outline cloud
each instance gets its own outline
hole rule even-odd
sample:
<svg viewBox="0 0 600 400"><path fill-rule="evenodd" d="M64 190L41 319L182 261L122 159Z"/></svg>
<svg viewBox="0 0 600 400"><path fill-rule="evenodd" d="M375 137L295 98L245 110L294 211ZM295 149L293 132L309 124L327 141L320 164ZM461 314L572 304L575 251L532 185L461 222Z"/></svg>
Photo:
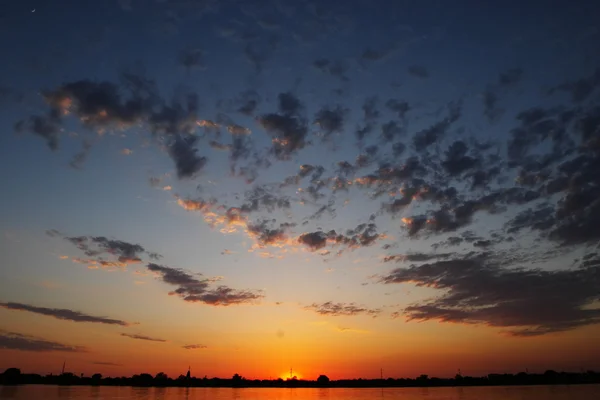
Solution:
<svg viewBox="0 0 600 400"><path fill-rule="evenodd" d="M120 336L127 337L132 339L148 341L159 342L166 342L166 340L162 339L149 337L144 335L138 334L121 333Z"/></svg>
<svg viewBox="0 0 600 400"><path fill-rule="evenodd" d="M307 120L301 114L303 107L299 100L290 92L279 93L278 99L279 103L279 113L264 114L256 119L259 124L272 138L272 143L271 152L279 159L283 160L287 159L293 154L302 149L308 144L307 140L308 131Z"/></svg>
<svg viewBox="0 0 600 400"><path fill-rule="evenodd" d="M423 253L409 253L407 254L400 254L385 256L383 259L384 262L389 262L393 261L398 262L426 262L438 259L445 259L450 257L454 255L454 253L429 253L431 254Z"/></svg>
<svg viewBox="0 0 600 400"><path fill-rule="evenodd" d="M104 267L124 267L131 264L142 263L142 256L146 256L151 259L158 259L162 257L159 254L148 251L140 245L119 240L111 239L101 236L94 237L92 236L78 236L72 237L64 236L65 239L73 244L87 256L96 258L90 260L74 259L75 262L84 263L97 264ZM116 261L103 260L99 255L106 254L116 257ZM60 232L56 231L60 236Z"/></svg>
<svg viewBox="0 0 600 400"><path fill-rule="evenodd" d="M321 315L334 316L353 316L363 314L375 317L382 311L379 309L370 309L365 307L359 306L354 303L337 303L330 301L322 303L314 303L303 308L313 311Z"/></svg>
<svg viewBox="0 0 600 400"><path fill-rule="evenodd" d="M408 67L408 73L411 75L421 79L428 78L430 75L428 70L426 67L419 65L413 65Z"/></svg>
<svg viewBox="0 0 600 400"><path fill-rule="evenodd" d="M365 122L371 122L376 119L380 116L380 112L377 107L378 107L378 98L374 96L366 98L362 106L364 117Z"/></svg>
<svg viewBox="0 0 600 400"><path fill-rule="evenodd" d="M123 365L121 364L110 362L95 361L91 363L95 365L109 366L118 367L122 367Z"/></svg>
<svg viewBox="0 0 600 400"><path fill-rule="evenodd" d="M87 352L87 348L80 346L73 346L57 342L49 341L41 338L3 330L0 330L0 348L4 349L37 352Z"/></svg>
<svg viewBox="0 0 600 400"><path fill-rule="evenodd" d="M191 345L187 345L181 346L185 349L190 350L200 349L204 349L208 348L208 346L200 344L189 344Z"/></svg>
<svg viewBox="0 0 600 400"><path fill-rule="evenodd" d="M185 137L177 136L172 144L169 146L168 151L175 164L178 179L192 178L203 169L207 162L207 158L197 154L198 150L194 147L198 139L196 136L191 136Z"/></svg>
<svg viewBox="0 0 600 400"><path fill-rule="evenodd" d="M67 309L59 309L40 307L20 303L9 302L5 303L0 303L0 306L10 310L25 311L53 317L58 319L79 322L101 323L102 324L126 326L130 326L131 323L116 319L88 315L80 312Z"/></svg>
<svg viewBox="0 0 600 400"><path fill-rule="evenodd" d="M51 114L50 116L32 116L25 120L18 121L15 125L14 128L17 133L21 133L25 131L29 131L35 135L38 136L46 141L48 147L53 151L58 150L59 140L59 134L61 131L59 117Z"/></svg>
<svg viewBox="0 0 600 400"><path fill-rule="evenodd" d="M600 84L600 68L597 68L591 76L572 81L568 81L549 90L549 95L557 91L565 91L571 94L572 100L573 102L578 103L582 102L588 98Z"/></svg>
<svg viewBox="0 0 600 400"><path fill-rule="evenodd" d="M402 120L404 120L406 116L406 115L411 109L411 108L408 102L395 99L389 99L385 104L387 108L396 113L398 117Z"/></svg>
<svg viewBox="0 0 600 400"><path fill-rule="evenodd" d="M265 296L259 292L248 290L236 290L223 285L215 287L211 287L213 281L207 279L203 279L200 274L193 275L180 269L150 263L147 266L148 270L157 273L161 280L166 283L178 287L169 295L176 295L188 302L199 302L210 305L217 306L224 306L255 303Z"/></svg>
<svg viewBox="0 0 600 400"><path fill-rule="evenodd" d="M598 265L586 268L551 271L538 269L502 268L498 260L486 253L475 253L470 256L394 269L380 280L385 284L406 283L433 288L446 292L439 297L410 305L404 309L403 314L409 320L425 321L430 320L469 324L483 324L504 329L507 334L514 336L532 336L569 330L582 326L600 323L600 309L583 308L597 300L600 289L600 269Z"/></svg>
<svg viewBox="0 0 600 400"><path fill-rule="evenodd" d="M179 55L178 59L179 63L189 71L193 69L204 69L205 67L204 52L200 49L189 49L187 50L183 50Z"/></svg>
<svg viewBox="0 0 600 400"><path fill-rule="evenodd" d="M91 149L91 143L86 140L84 140L82 144L82 149L80 152L76 153L72 159L69 163L69 166L74 169L81 169L83 165L86 160L89 153Z"/></svg>
<svg viewBox="0 0 600 400"><path fill-rule="evenodd" d="M448 106L449 111L449 115L445 118L429 127L416 133L413 138L413 144L417 152L421 152L425 150L430 146L443 138L454 122L458 121L461 116L461 107L460 103L453 103Z"/></svg>
<svg viewBox="0 0 600 400"><path fill-rule="evenodd" d="M66 118L73 117L78 118L82 125L92 131L102 134L108 131L122 131L135 126L143 126L167 146L168 153L175 163L179 179L190 178L200 171L206 163L207 159L198 155L195 146L197 138L193 134L199 125L197 115L199 106L198 95L189 92L182 100L175 100L168 104L159 95L154 82L144 77L129 73L122 73L120 84L104 81L82 80L66 83L52 90L44 90L41 94L49 107L48 115L35 115L17 122L15 126L16 132L29 131L44 139L52 150L57 150L59 141L59 134L64 130L63 125ZM89 143L85 141L83 150L75 156L71 163L74 168L80 167L89 152Z"/></svg>
<svg viewBox="0 0 600 400"><path fill-rule="evenodd" d="M341 60L332 60L325 58L319 58L312 63L313 67L318 70L325 74L328 74L341 80L339 81L345 82L349 81L347 74L348 68L348 64Z"/></svg>
<svg viewBox="0 0 600 400"><path fill-rule="evenodd" d="M297 242L307 247L312 252L318 251L328 245L339 246L343 246L352 249L371 246L376 241L385 237L385 235L377 233L377 226L373 223L364 223L358 225L355 229L346 231L346 234L338 233L334 230L328 232L318 231L300 234L297 239Z"/></svg>
<svg viewBox="0 0 600 400"><path fill-rule="evenodd" d="M248 91L241 92L235 101L237 105L237 112L247 116L252 116L257 108L261 101L260 95L256 91L250 90L246 90Z"/></svg>
<svg viewBox="0 0 600 400"><path fill-rule="evenodd" d="M466 143L461 140L457 140L450 146L446 152L446 159L442 161L442 166L451 176L455 176L477 167L481 162L478 158L467 155L469 149Z"/></svg>
<svg viewBox="0 0 600 400"><path fill-rule="evenodd" d="M324 107L317 112L314 119L314 123L318 125L323 136L323 140L327 140L332 134L342 134L344 127L344 120L349 111L349 110L338 105L334 108Z"/></svg>
<svg viewBox="0 0 600 400"><path fill-rule="evenodd" d="M524 73L523 69L519 68L512 68L500 73L498 80L498 85L505 87L510 87L515 85L521 81L523 77Z"/></svg>

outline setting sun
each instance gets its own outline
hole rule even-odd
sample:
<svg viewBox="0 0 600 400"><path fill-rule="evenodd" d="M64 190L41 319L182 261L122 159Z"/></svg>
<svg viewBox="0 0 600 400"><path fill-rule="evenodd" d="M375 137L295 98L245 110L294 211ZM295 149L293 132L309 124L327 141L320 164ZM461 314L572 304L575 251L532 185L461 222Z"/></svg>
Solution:
<svg viewBox="0 0 600 400"><path fill-rule="evenodd" d="M282 380L294 379L294 378L299 380L303 378L301 374L294 370L291 371L289 370L285 372L281 374L280 374L279 378L284 379Z"/></svg>

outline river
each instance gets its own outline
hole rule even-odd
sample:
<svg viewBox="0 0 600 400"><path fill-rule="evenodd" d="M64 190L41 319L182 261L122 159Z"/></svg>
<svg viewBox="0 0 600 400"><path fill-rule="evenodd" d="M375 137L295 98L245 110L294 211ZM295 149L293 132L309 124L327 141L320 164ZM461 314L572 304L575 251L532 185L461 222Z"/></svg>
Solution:
<svg viewBox="0 0 600 400"><path fill-rule="evenodd" d="M351 389L335 388L245 388L241 389L221 388L153 388L62 386L26 385L24 386L0 386L0 399L23 400L64 400L68 399L79 400L85 399L104 400L225 400L233 399L244 400L284 400L288 399L301 400L323 399L336 400L365 400L388 399L415 400L571 400L585 400L600 399L600 385L556 386L469 387L449 388L386 388L382 389L370 388Z"/></svg>

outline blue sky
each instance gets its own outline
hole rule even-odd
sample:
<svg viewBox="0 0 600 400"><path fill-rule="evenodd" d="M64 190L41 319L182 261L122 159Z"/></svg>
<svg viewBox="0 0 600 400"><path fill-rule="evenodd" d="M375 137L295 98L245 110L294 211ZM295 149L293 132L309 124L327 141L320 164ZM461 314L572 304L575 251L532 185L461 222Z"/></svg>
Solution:
<svg viewBox="0 0 600 400"><path fill-rule="evenodd" d="M37 318L59 317L65 309L139 322L139 332L168 336L159 323L165 318L171 329L188 329L176 316L185 302L215 324L195 328L201 338L205 329L231 333L257 330L260 320L277 330L287 315L298 324L316 318L373 335L364 346L377 343L376 335L414 335L413 328L444 336L453 323L466 331L484 328L509 348L519 341L551 336L570 344L575 330L590 339L599 320L598 241L595 225L600 219L598 164L600 60L595 49L598 39L595 15L600 11L594 1L521 2L367 1L294 2L290 1L126 0L116 1L15 2L0 6L0 46L8 58L0 67L0 175L3 191L0 213L0 295L3 338L16 334L33 335ZM260 317L248 317L251 308L267 307ZM6 351L28 351L3 345ZM90 347L83 338L68 337ZM31 307L50 308L45 314Z"/></svg>

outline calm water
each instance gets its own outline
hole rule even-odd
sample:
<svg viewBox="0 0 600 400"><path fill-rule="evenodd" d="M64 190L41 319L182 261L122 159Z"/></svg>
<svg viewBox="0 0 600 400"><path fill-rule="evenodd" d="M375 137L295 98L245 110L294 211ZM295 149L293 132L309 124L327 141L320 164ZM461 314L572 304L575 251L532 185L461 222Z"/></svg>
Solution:
<svg viewBox="0 0 600 400"><path fill-rule="evenodd" d="M503 387L439 388L398 388L376 389L277 389L273 388L253 389L209 388L141 388L119 387L69 387L29 385L20 387L0 387L0 399L29 400L49 400L82 399L111 400L116 399L159 400L223 400L228 399L251 400L265 399L269 400L284 399L306 400L319 399L342 400L344 399L357 400L390 399L415 400L567 400L600 400L600 385L572 386Z"/></svg>

